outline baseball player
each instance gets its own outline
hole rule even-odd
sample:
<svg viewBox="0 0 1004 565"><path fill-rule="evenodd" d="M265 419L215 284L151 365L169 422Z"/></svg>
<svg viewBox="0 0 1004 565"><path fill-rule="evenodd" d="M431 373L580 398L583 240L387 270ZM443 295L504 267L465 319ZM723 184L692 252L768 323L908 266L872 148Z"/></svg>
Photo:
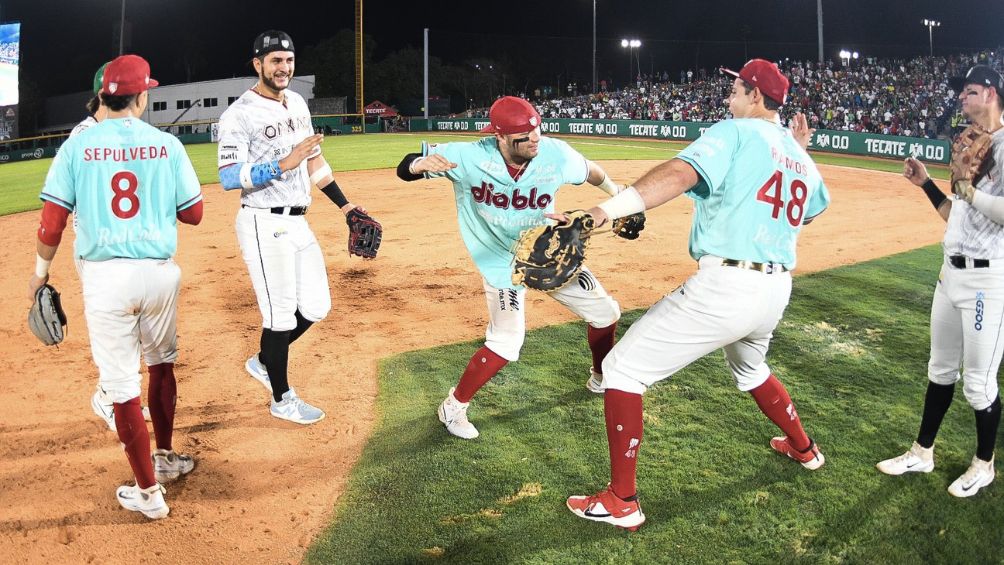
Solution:
<svg viewBox="0 0 1004 565"><path fill-rule="evenodd" d="M332 305L323 255L304 216L311 201L311 185L315 185L351 219L365 214L365 210L349 202L333 179L332 170L321 153L322 135L314 135L309 109L302 96L288 89L294 73L295 61L293 39L282 31L270 30L258 35L253 44L253 63L259 81L232 104L219 119L218 171L224 190L241 189L241 206L236 217L236 231L241 251L249 271L263 321L259 352L245 362L246 371L272 393L270 412L275 417L306 425L324 419L325 412L303 401L289 385L287 375L289 346L314 323L326 317Z"/></svg>
<svg viewBox="0 0 1004 565"><path fill-rule="evenodd" d="M433 145L423 143L422 152L406 155L398 167L398 176L407 181L444 176L453 182L461 236L482 277L489 316L485 345L475 352L456 386L450 390L438 411L439 419L454 436L466 439L476 438L480 434L467 417L468 404L476 392L507 364L518 359L525 335L525 287L512 285L513 245L523 230L546 222L545 212L552 211L556 192L563 184L588 182L610 194L616 194L619 188L598 165L586 159L564 142L540 135L541 118L535 108L524 99L508 96L495 101L489 112L490 124L480 131L495 134L475 142L462 142ZM587 267L583 269L577 281L548 294L588 323L587 338L594 362L586 386L599 393L601 362L613 345L620 308Z"/></svg>
<svg viewBox="0 0 1004 565"><path fill-rule="evenodd" d="M976 452L967 471L949 485L948 492L955 497L969 497L991 483L995 477L994 450L1001 413L997 377L1004 347L1004 250L1004 129L1001 116L1004 109L1004 78L988 66L976 65L965 76L953 79L949 85L959 94L963 115L991 135L992 164L990 168L952 198L947 198L929 177L925 166L913 157L905 160L904 175L911 183L921 187L947 225L943 243L944 261L932 301L930 326L931 342L927 387L919 432L911 448L904 454L878 463L876 468L890 476L911 472L931 472L934 467L934 442L941 423L953 399L956 382L962 377L964 396L975 412L977 439Z"/></svg>
<svg viewBox="0 0 1004 565"><path fill-rule="evenodd" d="M785 101L789 82L773 62L753 58L738 72L722 69L734 78L727 104L733 118L717 123L675 158L656 167L619 194L589 211L598 225L664 204L684 193L696 202L689 245L691 255L698 263L698 271L679 288L652 306L628 331L603 362L604 404L612 479L608 487L593 496L571 496L566 504L579 517L636 530L645 520L636 491L636 464L643 435L642 396L648 388L711 352L722 347L737 388L750 393L763 413L785 433L770 440L770 447L813 471L825 463L818 446L806 435L789 394L764 361L770 340L789 300L797 237L801 227L824 211L830 199L816 166L804 149L809 131L801 115L792 134L779 123L778 109Z"/></svg>
<svg viewBox="0 0 1004 565"><path fill-rule="evenodd" d="M99 94L102 87L103 74L108 64L107 62L96 71L93 81L93 88L94 96L87 102L86 107L89 115L72 129L69 138L102 121L107 114L106 108L100 104Z"/></svg>
<svg viewBox="0 0 1004 565"><path fill-rule="evenodd" d="M172 259L177 247L177 221L195 225L202 219L202 197L199 181L180 141L139 120L148 102L148 89L157 86L147 62L137 55L124 55L113 60L105 70L100 98L107 111L106 119L65 141L50 168L40 197L43 204L37 244L37 264L28 286L32 294L49 279L49 267L59 245L70 212L75 212L77 221L74 254L80 270L85 313L94 361L99 370L99 388L113 401L116 430L136 478L136 484L119 487L116 494L121 506L156 520L169 514L160 483L191 472L195 464L192 457L173 452L172 440L177 388L173 368L177 358L176 309L180 285L180 269ZM157 447L151 459L149 432L140 409L140 353L150 372L148 395Z"/></svg>
<svg viewBox="0 0 1004 565"><path fill-rule="evenodd" d="M99 95L102 88L103 74L109 63L105 62L95 73L93 83L94 96L88 101L86 105L89 115L72 129L68 137L72 137L101 122L107 116L107 107L100 104L100 99ZM103 391L100 384L97 384L95 393L91 398L91 407L95 414L104 421L111 431L117 432L114 415L114 403L110 396ZM143 405L141 409L146 421L151 421L149 407ZM74 214L73 225L76 229L76 218Z"/></svg>

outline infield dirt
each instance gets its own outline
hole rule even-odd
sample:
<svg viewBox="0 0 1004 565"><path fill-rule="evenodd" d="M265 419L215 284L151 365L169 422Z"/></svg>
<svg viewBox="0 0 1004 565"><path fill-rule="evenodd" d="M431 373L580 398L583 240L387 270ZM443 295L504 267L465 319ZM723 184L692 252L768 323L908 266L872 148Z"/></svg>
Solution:
<svg viewBox="0 0 1004 565"><path fill-rule="evenodd" d="M177 260L183 271L179 318L178 406L174 447L197 457L197 468L188 478L167 485L171 516L155 523L118 506L114 488L133 479L117 438L90 410L89 400L97 380L87 338L79 280L71 262L72 233L68 232L53 264L52 281L60 291L70 320L68 338L58 349L41 346L24 323L29 304L27 281L33 267L38 211L0 218L2 236L0 285L9 290L0 311L11 325L0 329L0 539L4 561L22 563L299 563L312 539L329 523L349 474L374 426L378 360L401 352L482 337L487 317L480 280L459 238L451 186L444 180L403 183L389 169L337 174L347 193L385 225L380 257L372 262L347 257L345 217L320 194L307 216L325 254L333 300L332 313L291 347L290 380L302 397L327 411L327 419L306 428L270 417L267 392L242 369L245 359L256 352L261 320L233 228L239 197L214 185L204 186L205 218L199 227L182 226ZM820 166L834 201L829 210L802 232L797 273L805 273L866 260L939 242L945 226L920 191L895 174ZM679 285L696 267L686 251L693 204L685 197L648 213L648 226L637 242L599 235L590 247L588 265L625 310L646 307ZM570 321L574 316L540 293L529 293L527 322L531 328ZM604 195L586 185L561 189L557 209L589 207ZM655 161L601 161L614 180L630 181L654 165ZM430 422L438 407L428 406Z"/></svg>

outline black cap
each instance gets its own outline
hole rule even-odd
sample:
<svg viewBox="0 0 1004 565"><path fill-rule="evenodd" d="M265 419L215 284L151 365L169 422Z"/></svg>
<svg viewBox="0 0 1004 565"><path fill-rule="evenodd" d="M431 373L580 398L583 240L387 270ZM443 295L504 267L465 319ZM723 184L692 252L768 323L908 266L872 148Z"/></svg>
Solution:
<svg viewBox="0 0 1004 565"><path fill-rule="evenodd" d="M999 95L1004 95L1004 78L996 71L985 65L975 65L968 70L965 76L951 78L948 85L956 92L961 92L965 85L972 84L995 88Z"/></svg>
<svg viewBox="0 0 1004 565"><path fill-rule="evenodd" d="M253 48L254 52L254 57L259 58L273 51L285 51L294 52L294 46L291 38L286 32L275 30L267 30L259 35L255 40Z"/></svg>

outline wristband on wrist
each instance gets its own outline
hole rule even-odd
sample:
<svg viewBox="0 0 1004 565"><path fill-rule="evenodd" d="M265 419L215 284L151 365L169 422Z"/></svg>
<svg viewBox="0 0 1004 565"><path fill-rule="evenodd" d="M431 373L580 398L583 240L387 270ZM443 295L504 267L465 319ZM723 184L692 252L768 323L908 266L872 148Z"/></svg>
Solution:
<svg viewBox="0 0 1004 565"><path fill-rule="evenodd" d="M596 186L608 194L614 196L619 193L620 189L619 185L612 181L608 175L606 175L601 183Z"/></svg>
<svg viewBox="0 0 1004 565"><path fill-rule="evenodd" d="M937 186L931 178L929 178L923 183L922 188L936 210L938 210L942 204L947 198Z"/></svg>
<svg viewBox="0 0 1004 565"><path fill-rule="evenodd" d="M36 255L36 259L35 274L38 278L45 278L49 272L49 268L51 264L51 260L47 260L43 259L40 255Z"/></svg>
<svg viewBox="0 0 1004 565"><path fill-rule="evenodd" d="M419 157L413 160L412 160L408 167L408 172L412 174L417 174L414 169L415 165L425 159L425 157Z"/></svg>
<svg viewBox="0 0 1004 565"><path fill-rule="evenodd" d="M328 185L320 190L334 203L340 208L346 205L349 202L333 179Z"/></svg>
<svg viewBox="0 0 1004 565"><path fill-rule="evenodd" d="M623 217L628 216L645 211L646 207L644 200L638 191L632 186L628 186L615 196L597 206L603 210L611 221Z"/></svg>

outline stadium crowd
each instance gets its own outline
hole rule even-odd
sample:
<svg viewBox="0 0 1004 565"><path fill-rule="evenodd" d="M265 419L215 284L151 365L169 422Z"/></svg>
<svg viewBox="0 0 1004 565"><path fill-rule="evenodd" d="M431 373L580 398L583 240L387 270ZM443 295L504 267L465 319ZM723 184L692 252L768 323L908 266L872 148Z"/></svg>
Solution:
<svg viewBox="0 0 1004 565"><path fill-rule="evenodd" d="M997 51L947 57L921 57L908 60L889 59L855 60L849 64L782 61L780 65L791 82L788 102L782 110L785 115L798 111L804 112L814 128L933 138L950 135L961 119L957 106L957 95L948 87L948 78L964 73L974 63L988 64L998 69L1004 68L1004 53ZM634 87L621 90L538 102L540 114L546 118L615 119L714 122L725 118L727 109L721 102L731 87L732 77L701 69L697 72L681 73L681 82L669 82L667 73L657 77L641 76Z"/></svg>
<svg viewBox="0 0 1004 565"><path fill-rule="evenodd" d="M17 65L19 61L19 42L5 42L0 44L0 62Z"/></svg>

